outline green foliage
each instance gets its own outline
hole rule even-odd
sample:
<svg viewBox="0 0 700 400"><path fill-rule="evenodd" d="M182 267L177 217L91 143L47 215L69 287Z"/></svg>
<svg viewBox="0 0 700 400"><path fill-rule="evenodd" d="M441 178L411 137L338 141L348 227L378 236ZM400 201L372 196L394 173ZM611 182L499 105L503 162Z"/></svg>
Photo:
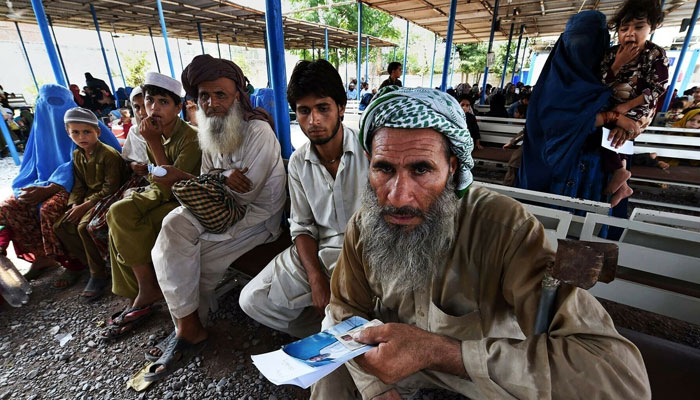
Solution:
<svg viewBox="0 0 700 400"><path fill-rule="evenodd" d="M457 50L459 54L460 63L458 70L467 74L480 73L484 71L486 63L486 56L488 48L488 43L482 42L478 43L462 44L457 45Z"/></svg>
<svg viewBox="0 0 700 400"><path fill-rule="evenodd" d="M147 72L150 66L150 62L148 61L146 52L133 52L126 54L120 52L120 57L124 62L125 77L127 85L130 87L136 87L142 85L144 81L146 72Z"/></svg>
<svg viewBox="0 0 700 400"><path fill-rule="evenodd" d="M357 5L353 4L320 9L293 14L292 18L323 24L356 32L358 28L358 20ZM391 25L393 17L378 10L363 5L363 33L398 43L400 32ZM289 0L294 9L304 9L332 3L332 0ZM333 49L329 49L330 56L329 60L334 66L344 61L344 50L340 49L337 55ZM348 62L357 62L357 48L355 43L354 48L348 49ZM378 60L379 49L370 47L370 61ZM321 58L325 58L324 51L324 43L315 43L316 50L320 49ZM306 59L311 61L311 42L306 53ZM365 59L365 47L363 42L362 59ZM295 53L303 57L303 51L298 49Z"/></svg>

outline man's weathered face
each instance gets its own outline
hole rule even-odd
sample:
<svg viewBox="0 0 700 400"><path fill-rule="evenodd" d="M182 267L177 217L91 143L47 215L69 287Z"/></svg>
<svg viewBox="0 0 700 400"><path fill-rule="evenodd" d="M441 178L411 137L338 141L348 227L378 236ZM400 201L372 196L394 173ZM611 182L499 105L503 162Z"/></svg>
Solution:
<svg viewBox="0 0 700 400"><path fill-rule="evenodd" d="M369 159L370 163L369 182L376 194L380 206L389 206L399 210L383 216L387 223L401 226L409 230L423 222L423 218L416 211L423 213L427 212L446 186L448 178L456 171L457 161L455 156L446 157L447 152L445 139L441 134L429 128L421 129L382 128L375 133L372 143L372 153Z"/></svg>
<svg viewBox="0 0 700 400"><path fill-rule="evenodd" d="M239 92L234 81L228 78L222 78L211 81L201 82L198 86L198 102L199 106L207 117L225 117L229 112L234 102L238 100Z"/></svg>
<svg viewBox="0 0 700 400"><path fill-rule="evenodd" d="M297 119L302 130L312 143L316 145L321 145L330 141L338 132L341 127L341 118L344 116L345 106L338 106L336 102L330 97L318 97L310 95L296 101L296 107Z"/></svg>

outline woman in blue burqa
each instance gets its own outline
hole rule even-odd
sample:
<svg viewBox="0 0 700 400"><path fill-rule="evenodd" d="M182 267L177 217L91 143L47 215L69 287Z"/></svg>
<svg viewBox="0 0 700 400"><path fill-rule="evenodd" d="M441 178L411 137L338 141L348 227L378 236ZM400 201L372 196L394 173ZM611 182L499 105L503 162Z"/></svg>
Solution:
<svg viewBox="0 0 700 400"><path fill-rule="evenodd" d="M19 173L12 183L13 195L0 202L0 254L5 254L10 242L14 243L15 251L18 257L32 263L30 270L26 275L29 279L36 277L49 266L61 264L70 269L80 269L85 267L78 261L71 259L64 251L59 240L53 232L53 224L64 214L73 182L73 170L72 153L76 146L67 133L64 123L64 115L67 110L77 106L70 91L62 86L50 84L41 87L35 107L35 118L25 150ZM100 123L100 140L121 152L121 146L112 133L104 124Z"/></svg>
<svg viewBox="0 0 700 400"><path fill-rule="evenodd" d="M598 201L607 201L603 192L608 179L601 166L601 126L617 125L624 128L635 122L625 117L606 112L612 92L602 83L600 76L600 66L604 53L611 43L605 16L598 11L587 11L574 15L567 23L566 28L555 45L538 79L529 103L521 167L516 185L521 188ZM626 201L620 204L626 214Z"/></svg>

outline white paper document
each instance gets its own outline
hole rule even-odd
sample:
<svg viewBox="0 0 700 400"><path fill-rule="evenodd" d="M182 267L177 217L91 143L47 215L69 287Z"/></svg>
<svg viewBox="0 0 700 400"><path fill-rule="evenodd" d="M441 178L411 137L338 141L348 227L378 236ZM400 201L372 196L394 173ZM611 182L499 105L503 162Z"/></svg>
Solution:
<svg viewBox="0 0 700 400"><path fill-rule="evenodd" d="M371 326L377 326L383 323L378 320L368 321L360 317L352 317L324 331L284 346L282 349L267 353L252 356L253 363L266 378L276 385L291 384L306 388L332 372L347 361L370 350L373 346L359 343L352 340L352 334Z"/></svg>
<svg viewBox="0 0 700 400"><path fill-rule="evenodd" d="M612 141L607 139L610 133L609 129L603 127L602 130L603 134L602 135L602 142L601 144L603 148L613 151L617 153L625 154L630 155L634 154L634 144L632 140L627 140L623 145L618 148L614 148L611 144Z"/></svg>

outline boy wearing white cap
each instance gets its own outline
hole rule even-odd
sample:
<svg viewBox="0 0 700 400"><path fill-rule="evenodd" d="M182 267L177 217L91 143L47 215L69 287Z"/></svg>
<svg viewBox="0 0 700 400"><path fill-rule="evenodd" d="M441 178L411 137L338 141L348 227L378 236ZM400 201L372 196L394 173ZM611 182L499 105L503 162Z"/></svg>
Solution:
<svg viewBox="0 0 700 400"><path fill-rule="evenodd" d="M169 186L154 182L150 176L151 184L147 190L135 193L113 204L106 215L109 228L109 245L113 284L112 289L115 294L132 299L131 305L111 318L103 335L103 339L113 339L131 331L153 312L152 305L163 297L157 282L151 261L151 251L160 230L162 219L179 204L172 194ZM156 165L171 165L192 175L199 175L201 157L196 130L180 119L182 85L176 80L161 74L148 72L143 88L144 103L148 116L139 123L139 131L147 143L147 151L149 162Z"/></svg>
<svg viewBox="0 0 700 400"><path fill-rule="evenodd" d="M109 281L109 275L105 263L87 231L87 227L93 215L94 208L99 201L110 196L118 190L126 175L125 165L118 151L98 140L100 132L97 118L91 111L80 107L75 107L67 111L64 117L66 129L71 139L78 147L73 153L74 184L69 197L67 212L53 226L54 232L71 256L71 263L90 267L90 279L85 291L101 292ZM82 274L82 268L78 269L66 269L54 284L56 288L64 289L74 284Z"/></svg>

